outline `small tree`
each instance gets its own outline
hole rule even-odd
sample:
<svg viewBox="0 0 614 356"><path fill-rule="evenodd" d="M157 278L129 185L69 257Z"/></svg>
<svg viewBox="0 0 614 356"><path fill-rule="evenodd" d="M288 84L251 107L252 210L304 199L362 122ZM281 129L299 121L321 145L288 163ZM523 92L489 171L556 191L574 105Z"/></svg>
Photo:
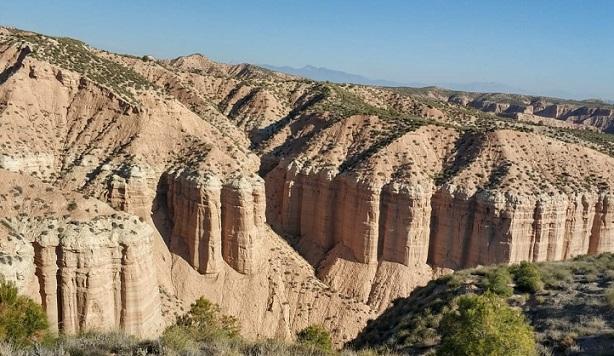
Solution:
<svg viewBox="0 0 614 356"><path fill-rule="evenodd" d="M201 297L193 303L188 313L178 318L176 324L166 329L163 336L163 341L167 344L172 347L178 348L199 342L210 342L223 339L231 339L239 336L240 327L237 319L233 317L221 314L219 306Z"/></svg>
<svg viewBox="0 0 614 356"><path fill-rule="evenodd" d="M319 325L311 325L297 333L297 339L299 343L305 345L315 347L327 351L332 351L332 342L330 334L323 326Z"/></svg>
<svg viewBox="0 0 614 356"><path fill-rule="evenodd" d="M458 309L448 312L441 321L439 328L442 338L442 342L438 351L438 355L478 355L517 356L536 355L536 344L532 328L526 321L523 315L518 311L511 308L504 300L493 293L489 292L481 296L472 295L461 296L458 300Z"/></svg>
<svg viewBox="0 0 614 356"><path fill-rule="evenodd" d="M18 291L14 284L6 282L0 282L0 341L12 343L18 345L26 345L32 342L42 340L46 334L48 326L48 322L42 307L27 297L18 295Z"/></svg>
<svg viewBox="0 0 614 356"><path fill-rule="evenodd" d="M539 270L535 264L524 261L519 264L511 267L511 272L514 278L515 284L519 291L525 292L534 293L543 289L543 283L541 279L541 274Z"/></svg>

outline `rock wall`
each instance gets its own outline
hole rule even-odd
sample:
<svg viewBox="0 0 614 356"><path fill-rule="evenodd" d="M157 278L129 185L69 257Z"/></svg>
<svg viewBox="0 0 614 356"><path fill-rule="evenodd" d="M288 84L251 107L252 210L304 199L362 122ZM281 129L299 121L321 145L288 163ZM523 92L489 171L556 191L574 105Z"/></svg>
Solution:
<svg viewBox="0 0 614 356"><path fill-rule="evenodd" d="M12 259L32 268L8 268L13 271L19 271L20 277L2 273L9 280L15 280L22 292L41 302L46 312L52 329L71 334L87 330L122 330L130 334L144 337L157 336L162 329L159 293L152 259L151 242L152 228L135 220L104 218L85 223L76 223L53 219L34 220L9 218L4 220L4 226L9 230L15 245L20 245ZM2 264L13 264L6 260Z"/></svg>
<svg viewBox="0 0 614 356"><path fill-rule="evenodd" d="M172 221L172 230L170 238L171 250L184 256L193 267L202 273L217 273L224 262L240 273L249 274L257 268L260 262L258 251L263 234L265 203L264 184L260 178L235 177L223 182L213 175L180 171L165 175L166 187L162 189L166 197L169 215Z"/></svg>
<svg viewBox="0 0 614 356"><path fill-rule="evenodd" d="M350 251L352 260L361 263L394 262L409 266L427 263L432 266L456 269L480 265L526 261L551 261L567 259L582 254L595 254L614 250L614 216L611 205L612 194L592 192L550 195L517 195L495 191L469 192L448 185L436 190L433 185L410 185L398 183L380 184L375 180L366 183L346 175L333 176L330 172L314 172L300 169L295 162L284 168L281 164L266 177L269 201L267 208L267 219L280 233L300 237L299 250L316 266L328 252L342 247Z"/></svg>
<svg viewBox="0 0 614 356"><path fill-rule="evenodd" d="M583 254L596 254L613 250L614 237L612 233L613 215L608 210L611 195L592 193L581 193L573 195L562 194L551 196L520 196L484 193L469 197L461 192L443 190L436 193L433 198L433 212L429 263L436 266L458 268L499 263L515 263L521 261L553 261L566 259Z"/></svg>
<svg viewBox="0 0 614 356"><path fill-rule="evenodd" d="M381 261L396 262L408 266L426 263L428 254L429 240L429 227L431 212L431 187L416 186L412 187L404 184L391 184L383 185L377 181L363 182L351 176L340 175L336 177L329 171L310 172L301 170L294 164L290 164L287 170L278 165L266 178L268 198L267 209L267 221L284 235L300 236L299 248L304 256L315 265L328 252L336 246L341 246L351 252L354 261L366 264L377 263Z"/></svg>

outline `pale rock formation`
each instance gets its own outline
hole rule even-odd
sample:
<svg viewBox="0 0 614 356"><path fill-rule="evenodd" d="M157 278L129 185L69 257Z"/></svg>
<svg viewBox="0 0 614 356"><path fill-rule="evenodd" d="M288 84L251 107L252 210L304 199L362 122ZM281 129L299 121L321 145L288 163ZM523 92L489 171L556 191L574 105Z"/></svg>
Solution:
<svg viewBox="0 0 614 356"><path fill-rule="evenodd" d="M406 266L426 263L427 261L430 238L431 204L431 187L415 186L408 186L404 184L393 183L385 186L382 191L380 219L379 223L381 252L380 260L400 263Z"/></svg>
<svg viewBox="0 0 614 356"><path fill-rule="evenodd" d="M83 226L57 221L44 221L36 223L57 227L31 241L35 251L34 260L29 262L37 267L36 274L38 278L41 300L52 326L70 334L88 330L123 330L131 334L148 337L157 335L161 330L160 304L155 275L153 271L151 249L151 228L128 220L119 222L126 227L113 227L117 222L109 219L87 223ZM23 234L33 236L43 231L34 231L30 222L16 222L17 231L23 231Z"/></svg>
<svg viewBox="0 0 614 356"><path fill-rule="evenodd" d="M567 133L555 139L545 137L559 127L589 126L605 131L612 130L612 110L593 105L561 104L547 98L509 97L504 94L451 93L441 89L409 90L311 82L269 72L250 65L223 65L197 54L163 62L122 56L79 46L80 67L56 55L72 48L68 42L0 28L0 213L0 273L45 306L53 325L69 333L90 329L120 329L142 336L155 335L201 295L221 305L223 311L239 318L246 337L280 337L290 339L303 327L319 322L331 330L336 344L353 337L368 319L443 271L482 264L556 260L614 250L614 217L612 205L614 159L596 151L610 146ZM60 194L38 180L4 170L34 174L64 191ZM461 105L519 119L505 121ZM99 74L115 71L121 86ZM107 201L110 207L94 199L85 199L74 191ZM527 122L551 126L530 128ZM259 170L266 182L254 175Z"/></svg>
<svg viewBox="0 0 614 356"><path fill-rule="evenodd" d="M187 247L187 259L191 265L201 273L218 273L222 259L222 228L221 197L222 183L215 175L201 175L175 174L167 177L168 190L166 194L169 214L172 218L173 224L171 235L171 250L180 251L179 243Z"/></svg>
<svg viewBox="0 0 614 356"><path fill-rule="evenodd" d="M105 193L105 198L112 207L119 210L129 212L141 216L145 216L149 215L151 205L156 193L154 189L156 182L157 173L148 167L134 166L120 167L119 174L112 174L107 182L107 189ZM101 170L109 172L111 169L107 166L103 166Z"/></svg>
<svg viewBox="0 0 614 356"><path fill-rule="evenodd" d="M241 273L251 273L256 270L261 262L258 255L264 222L266 198L264 192L264 184L260 177L249 178L241 176L232 179L223 186L221 196L222 236L222 254L225 261L236 270Z"/></svg>
<svg viewBox="0 0 614 356"><path fill-rule="evenodd" d="M73 193L63 194L29 177L0 170L0 195L11 199L0 206L1 225L0 230L0 274L6 279L15 281L21 292L42 303L52 328L67 333L76 333L88 330L123 330L131 334L146 337L157 336L163 328L157 281L153 264L152 241L153 229L133 216L122 213L114 213L110 207L93 199L85 199Z"/></svg>
<svg viewBox="0 0 614 356"><path fill-rule="evenodd" d="M406 266L427 262L429 241L429 227L431 216L431 186L410 186L405 184L395 183L382 186L358 181L354 177L341 175L334 178L330 171L315 172L310 176L308 171L300 172L296 164L291 164L285 175L282 169L278 167L266 177L270 185L283 181L283 191L276 191L272 187L267 213L269 222L286 234L303 237L300 242L301 250L311 262L316 263L337 244L343 245L351 255L351 259L365 264L376 263L381 260L400 263Z"/></svg>
<svg viewBox="0 0 614 356"><path fill-rule="evenodd" d="M453 188L437 192L433 198L433 217L429 263L434 265L456 269L479 265L503 263L516 263L522 261L554 261L568 259L578 255L599 253L613 251L612 244L614 240L611 233L612 217L607 208L612 195L602 195L594 193L529 196L485 193L469 196Z"/></svg>
<svg viewBox="0 0 614 356"><path fill-rule="evenodd" d="M22 172L38 176L42 178L47 177L56 169L56 165L55 158L50 154L39 154L33 155L21 155L17 154L13 155L6 155L0 154L0 169L5 169L14 172Z"/></svg>
<svg viewBox="0 0 614 356"><path fill-rule="evenodd" d="M206 173L201 175L193 172L180 171L169 173L166 177L168 188L166 193L169 212L173 224L171 236L171 250L180 251L182 246L187 247L187 258L195 269L203 273L217 273L223 260L238 272L245 274L252 273L261 263L258 253L264 222L265 199L263 182L259 177L249 178L244 176L234 177L223 183L216 176Z"/></svg>

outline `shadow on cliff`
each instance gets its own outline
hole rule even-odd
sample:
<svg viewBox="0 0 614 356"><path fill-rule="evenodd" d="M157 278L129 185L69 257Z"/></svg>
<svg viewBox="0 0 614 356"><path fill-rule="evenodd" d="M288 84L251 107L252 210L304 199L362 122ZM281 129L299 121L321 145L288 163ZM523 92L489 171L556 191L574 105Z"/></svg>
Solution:
<svg viewBox="0 0 614 356"><path fill-rule="evenodd" d="M13 75L21 68L23 67L23 62L28 54L32 52L31 48L28 46L26 46L20 50L18 57L13 65L9 66L4 70L0 74L0 85L3 84Z"/></svg>
<svg viewBox="0 0 614 356"><path fill-rule="evenodd" d="M471 131L466 131L456 140L454 149L450 151L454 154L446 158L443 169L435 179L435 183L437 186L441 186L446 183L478 158L482 149L486 133L478 131Z"/></svg>
<svg viewBox="0 0 614 356"><path fill-rule="evenodd" d="M466 131L456 140L452 155L446 158L444 166L439 175L435 177L435 182L437 189L431 198L431 211L428 261L427 263L433 266L456 269L461 268L467 264L469 259L473 243L471 237L473 233L474 225L475 206L476 204L475 195L467 198L466 219L466 223L460 239L469 242L464 244L460 253L460 260L456 259L448 254L453 251L449 247L455 245L453 236L449 233L439 234L440 223L436 206L446 201L445 193L443 186L447 183L455 176L472 163L478 158L482 150L485 139L485 132L468 130ZM445 256L441 256L441 251L449 251ZM440 234L446 237L445 241L441 241Z"/></svg>
<svg viewBox="0 0 614 356"><path fill-rule="evenodd" d="M155 227L160 234L170 252L180 257L189 263L188 257L189 253L187 247L180 239L172 239L173 222L170 215L167 202L167 196L168 186L166 172L160 176L156 189L156 196L153 201L151 211L151 216Z"/></svg>
<svg viewBox="0 0 614 356"><path fill-rule="evenodd" d="M331 120L323 120L319 115L313 114L305 114L306 110L320 102L326 98L326 93L320 92L312 96L305 94L297 100L299 104L294 108L284 117L263 128L253 130L250 134L251 145L250 150L255 151L259 150L272 138L284 128L289 127L291 134L295 136L312 124L311 131L294 140L286 140L282 145L277 147L269 153L262 155L259 173L262 178L275 167L279 161L281 156L289 153L291 147L296 145L302 147L318 132L332 124Z"/></svg>

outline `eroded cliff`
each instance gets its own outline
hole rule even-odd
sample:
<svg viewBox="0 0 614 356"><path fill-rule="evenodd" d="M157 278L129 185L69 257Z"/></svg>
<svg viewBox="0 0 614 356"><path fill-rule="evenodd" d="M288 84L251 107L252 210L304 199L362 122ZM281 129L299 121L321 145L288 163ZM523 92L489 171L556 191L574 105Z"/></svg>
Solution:
<svg viewBox="0 0 614 356"><path fill-rule="evenodd" d="M4 199L0 208L2 219L1 235L3 256L2 264L3 276L9 280L16 282L19 288L33 298L41 302L47 314L52 329L73 333L92 329L107 330L121 330L144 337L157 335L163 327L157 281L153 266L152 243L153 230L134 216L116 212L101 202L84 198L74 193L62 193L29 177L0 170L0 196Z"/></svg>
<svg viewBox="0 0 614 356"><path fill-rule="evenodd" d="M157 333L203 294L240 320L245 336L294 338L295 332L311 324L324 324L338 344L355 336L368 320L433 277L453 269L485 264L557 260L614 250L613 208L614 139L594 129L608 130L612 113L597 109L566 108L562 103L522 103L429 91L321 83L275 73L250 65L224 65L195 54L166 62L112 54L71 39L57 38L5 28L0 33L0 174L7 177L1 208L0 273L44 305L54 325L67 332L118 328L143 336Z"/></svg>

